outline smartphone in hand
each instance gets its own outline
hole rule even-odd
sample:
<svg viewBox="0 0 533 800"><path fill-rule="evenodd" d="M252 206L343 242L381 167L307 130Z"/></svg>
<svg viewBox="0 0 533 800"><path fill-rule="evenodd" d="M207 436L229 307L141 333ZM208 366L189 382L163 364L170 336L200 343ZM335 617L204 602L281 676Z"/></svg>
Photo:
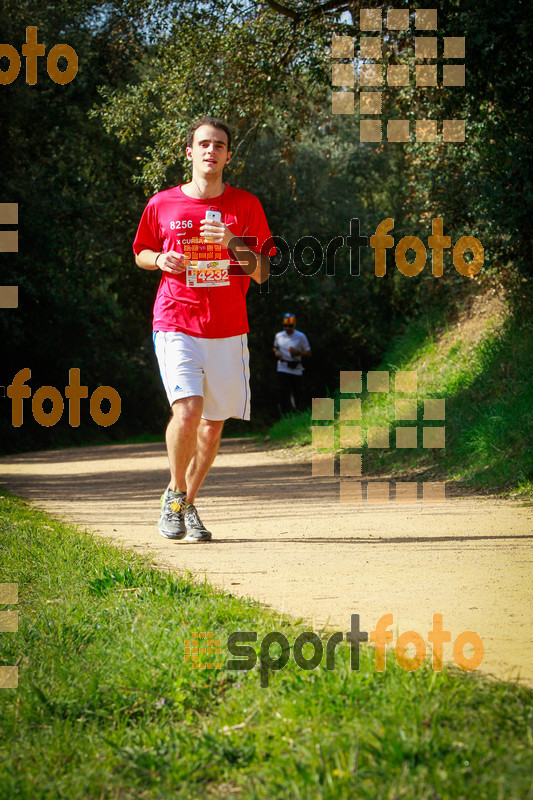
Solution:
<svg viewBox="0 0 533 800"><path fill-rule="evenodd" d="M207 210L205 217L206 221L212 221L221 222L221 213L219 210L211 208Z"/></svg>
<svg viewBox="0 0 533 800"><path fill-rule="evenodd" d="M217 222L221 222L221 211L213 208L211 208L206 211L205 218L206 222L211 222L215 221ZM206 242L213 242L212 237L205 237Z"/></svg>

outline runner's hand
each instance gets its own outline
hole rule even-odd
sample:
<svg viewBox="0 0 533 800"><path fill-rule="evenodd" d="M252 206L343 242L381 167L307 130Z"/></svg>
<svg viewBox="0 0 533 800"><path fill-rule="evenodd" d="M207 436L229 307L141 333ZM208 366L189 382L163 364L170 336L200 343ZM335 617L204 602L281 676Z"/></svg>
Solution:
<svg viewBox="0 0 533 800"><path fill-rule="evenodd" d="M215 243L220 244L226 248L228 244L234 236L229 229L224 223L215 221L208 221L204 219L200 225L200 234L203 238L208 239Z"/></svg>
<svg viewBox="0 0 533 800"><path fill-rule="evenodd" d="M186 258L184 254L173 251L166 252L157 258L157 266L162 270L170 273L177 274L184 272L191 262Z"/></svg>

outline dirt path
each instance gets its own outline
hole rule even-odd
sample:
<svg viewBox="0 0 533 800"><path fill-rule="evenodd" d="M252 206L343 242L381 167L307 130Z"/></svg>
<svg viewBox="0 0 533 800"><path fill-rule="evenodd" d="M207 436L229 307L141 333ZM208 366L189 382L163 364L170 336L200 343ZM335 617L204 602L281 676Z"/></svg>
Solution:
<svg viewBox="0 0 533 800"><path fill-rule="evenodd" d="M372 631L381 615L392 612L394 637L406 630L418 631L427 644L433 613L441 613L453 639L464 630L475 631L484 640L485 654L482 669L505 679L519 676L533 686L533 567L533 507L485 498L451 498L441 505L340 505L337 480L312 478L310 464L290 461L287 453L262 450L250 440L226 439L197 503L203 518L216 537L210 545L192 545L164 540L157 532L158 499L169 478L163 444L123 445L38 453L0 458L0 484L51 512L138 551L151 551L157 565L190 572L238 595L251 596L286 614L303 618L314 627L348 631L351 613L359 613L362 630ZM445 659L452 660L452 644L444 648Z"/></svg>

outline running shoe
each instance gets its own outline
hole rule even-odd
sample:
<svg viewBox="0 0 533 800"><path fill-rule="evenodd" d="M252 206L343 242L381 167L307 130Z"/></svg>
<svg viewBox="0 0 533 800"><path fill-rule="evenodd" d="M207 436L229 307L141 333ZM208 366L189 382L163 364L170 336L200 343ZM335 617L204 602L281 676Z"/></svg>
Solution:
<svg viewBox="0 0 533 800"><path fill-rule="evenodd" d="M211 532L208 531L203 524L196 508L193 504L188 504L184 513L184 520L187 533L183 541L194 542L206 542L211 540L212 536Z"/></svg>
<svg viewBox="0 0 533 800"><path fill-rule="evenodd" d="M161 497L161 506L162 510L158 526L159 531L162 536L168 539L183 539L186 533L186 529L184 519L184 514L186 498L186 493L182 492L175 492L168 488Z"/></svg>

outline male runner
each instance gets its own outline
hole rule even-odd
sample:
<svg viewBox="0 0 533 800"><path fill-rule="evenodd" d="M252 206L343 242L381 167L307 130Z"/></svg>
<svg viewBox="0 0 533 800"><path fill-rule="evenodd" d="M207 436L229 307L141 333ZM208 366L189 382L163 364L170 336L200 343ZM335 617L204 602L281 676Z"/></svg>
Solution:
<svg viewBox="0 0 533 800"><path fill-rule="evenodd" d="M153 337L161 375L172 413L166 432L166 442L170 468L170 483L163 496L159 530L165 538L196 542L208 542L212 536L203 524L194 505L196 495L216 456L225 419L232 417L249 419L250 405L246 299L250 278L261 284L269 276L269 256L276 252L270 245L271 236L262 206L254 195L222 182L222 173L231 156L231 131L223 120L206 116L189 127L186 154L192 165L192 180L151 197L142 216L133 246L136 264L143 269L161 270L162 275L154 306Z"/></svg>
<svg viewBox="0 0 533 800"><path fill-rule="evenodd" d="M295 328L296 321L294 314L289 312L284 314L283 321L283 330L275 334L273 350L277 360L277 374L278 378L280 410L282 414L301 410L302 394L301 390L304 368L302 364L302 357L307 358L311 356L311 349L306 335Z"/></svg>

